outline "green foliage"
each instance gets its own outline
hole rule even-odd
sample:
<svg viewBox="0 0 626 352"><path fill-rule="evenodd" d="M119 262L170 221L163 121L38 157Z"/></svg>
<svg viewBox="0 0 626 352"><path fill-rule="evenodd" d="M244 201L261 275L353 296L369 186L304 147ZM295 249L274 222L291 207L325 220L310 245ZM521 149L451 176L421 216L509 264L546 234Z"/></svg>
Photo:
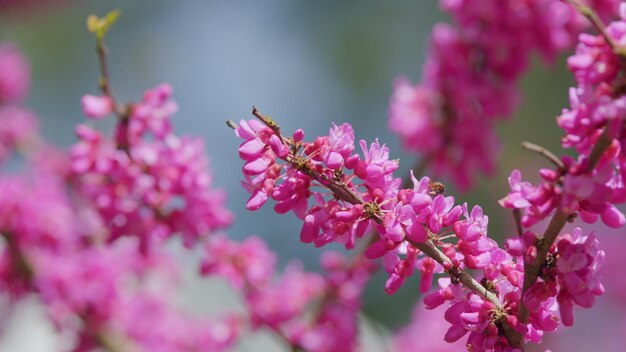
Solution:
<svg viewBox="0 0 626 352"><path fill-rule="evenodd" d="M103 17L101 18L95 15L88 16L87 21L87 27L89 32L94 33L96 37L99 41L103 40L106 34L117 20L122 13L118 10L112 10Z"/></svg>

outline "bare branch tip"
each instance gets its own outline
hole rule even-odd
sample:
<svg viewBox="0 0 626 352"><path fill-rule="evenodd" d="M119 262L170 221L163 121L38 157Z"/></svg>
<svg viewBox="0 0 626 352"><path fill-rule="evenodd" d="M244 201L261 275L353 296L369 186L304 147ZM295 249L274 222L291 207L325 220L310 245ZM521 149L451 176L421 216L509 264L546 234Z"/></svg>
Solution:
<svg viewBox="0 0 626 352"><path fill-rule="evenodd" d="M536 144L526 141L522 141L521 145L524 149L535 152L543 156L557 166L559 169L564 170L565 166L563 162L553 153L546 148Z"/></svg>
<svg viewBox="0 0 626 352"><path fill-rule="evenodd" d="M226 125L232 129L236 129L238 126L234 121L229 119L229 120L226 121Z"/></svg>

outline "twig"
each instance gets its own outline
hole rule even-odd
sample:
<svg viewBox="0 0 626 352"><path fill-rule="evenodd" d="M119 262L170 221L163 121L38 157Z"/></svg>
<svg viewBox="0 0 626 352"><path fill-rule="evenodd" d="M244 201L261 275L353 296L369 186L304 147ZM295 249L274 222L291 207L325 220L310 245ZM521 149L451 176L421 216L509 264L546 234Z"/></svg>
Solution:
<svg viewBox="0 0 626 352"><path fill-rule="evenodd" d="M538 145L527 141L523 141L521 145L525 149L535 152L543 156L557 166L561 171L565 171L565 166L561 160L554 154L544 147Z"/></svg>
<svg viewBox="0 0 626 352"><path fill-rule="evenodd" d="M4 238L6 246L9 251L10 257L13 264L25 282L31 283L34 277L34 269L32 265L23 254L13 234L6 232L0 232L0 237Z"/></svg>
<svg viewBox="0 0 626 352"><path fill-rule="evenodd" d="M523 227L521 221L521 213L520 209L515 208L512 213L513 213L514 218L517 231L519 237L520 236L521 237L524 233Z"/></svg>
<svg viewBox="0 0 626 352"><path fill-rule="evenodd" d="M232 129L234 130L237 129L238 125L233 121L229 119L229 120L226 121L226 125Z"/></svg>
<svg viewBox="0 0 626 352"><path fill-rule="evenodd" d="M285 140L281 134L279 125L272 119L268 116L263 114L258 110L256 106L253 106L252 112L253 116L255 116L267 126L275 132L275 133L280 139L283 144L285 144Z"/></svg>
<svg viewBox="0 0 626 352"><path fill-rule="evenodd" d="M592 171L597 165L600 160L602 155L610 145L612 143L612 139L609 136L609 130L608 125L594 145L590 154L589 157L587 166L584 172L588 173Z"/></svg>
<svg viewBox="0 0 626 352"><path fill-rule="evenodd" d="M456 275L461 283L466 287L486 299L498 308L502 308L502 304L494 293L489 291L464 270L460 270ZM431 241L427 241L422 243L416 242L406 239L410 244L418 249L444 267L452 265L452 261L436 246Z"/></svg>
<svg viewBox="0 0 626 352"><path fill-rule="evenodd" d="M365 202L344 183L323 177L306 164L299 164L289 156L286 161L333 192L334 196L351 204L364 204ZM503 305L495 294L489 291L484 287L463 269L458 268L456 273L447 273L457 278L462 285L489 301L498 309L502 309ZM442 265L448 266L453 263L444 253L431 242L419 243L405 239L411 244L430 257ZM252 114L276 133L285 144L286 142L280 134L278 125L268 116L261 114L255 105ZM502 321L507 341L523 341L522 336L516 331L510 327L506 321ZM416 169L421 172L430 160L430 157L425 157L418 165ZM232 128L231 123L227 122L227 125ZM373 241L377 238L374 237L369 240ZM523 350L523 346L518 345Z"/></svg>
<svg viewBox="0 0 626 352"><path fill-rule="evenodd" d="M452 276L456 277L462 285L481 296L493 304L498 310L502 310L503 306L497 296L482 285L464 270L460 269L454 273L447 273ZM414 242L408 239L407 240L408 242L428 256L432 258L444 267L447 266L452 265L452 261L437 247L430 241L427 241L423 243ZM505 337L511 346L517 347L524 351L523 336L511 327L506 320L501 321Z"/></svg>
<svg viewBox="0 0 626 352"><path fill-rule="evenodd" d="M108 51L104 43L103 38L96 38L96 51L99 63L100 71L100 76L98 84L100 89L104 95L108 97L111 101L115 112L121 118L127 117L127 112L125 108L117 103L116 99L111 88L110 82L108 62Z"/></svg>
<svg viewBox="0 0 626 352"><path fill-rule="evenodd" d="M614 53L622 57L626 57L626 49L618 45L612 37L607 33L605 24L598 15L591 7L587 6L578 0L560 0L567 3L575 9L583 16L588 19L595 29L603 36L606 41L611 47L613 49Z"/></svg>
<svg viewBox="0 0 626 352"><path fill-rule="evenodd" d="M365 204L362 198L355 193L343 183L333 180L324 178L319 174L307 166L298 165L294 165L294 167L298 166L300 171L304 172L308 176L319 182L324 186L331 190L336 197L351 204ZM502 304L494 294L488 291L468 274L462 270L458 276L460 280L466 287L487 299L498 307L502 307ZM447 262L451 263L450 259L432 243L428 242L423 244L414 242L405 239L410 243L441 264ZM260 113L256 107L253 107L253 115L273 129L278 129L277 124L267 116ZM285 160L289 162L293 164L293 160Z"/></svg>
<svg viewBox="0 0 626 352"><path fill-rule="evenodd" d="M531 263L525 262L524 273L524 281L522 293L523 298L527 291L536 281L540 273L542 267L550 248L565 225L568 219L573 214L567 214L563 209L557 209L543 235L542 240L537 242L537 256ZM593 147L588 160L587 166L582 173L590 173L597 165L602 155L611 144L611 140L608 135L608 126L604 131ZM524 324L528 322L529 312L522 298L518 313L518 320Z"/></svg>

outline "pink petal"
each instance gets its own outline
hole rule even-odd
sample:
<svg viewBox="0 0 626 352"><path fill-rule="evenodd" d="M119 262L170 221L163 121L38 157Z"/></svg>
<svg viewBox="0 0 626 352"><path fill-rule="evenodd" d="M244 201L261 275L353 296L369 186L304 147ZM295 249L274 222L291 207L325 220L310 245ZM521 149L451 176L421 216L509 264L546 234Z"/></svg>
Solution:
<svg viewBox="0 0 626 352"><path fill-rule="evenodd" d="M258 138L253 138L242 143L239 148L239 155L242 159L247 160L260 156L263 152L266 145Z"/></svg>
<svg viewBox="0 0 626 352"><path fill-rule="evenodd" d="M249 161L244 165L243 170L245 174L250 175L255 175L260 174L266 171L273 161L268 159L261 157L254 160Z"/></svg>

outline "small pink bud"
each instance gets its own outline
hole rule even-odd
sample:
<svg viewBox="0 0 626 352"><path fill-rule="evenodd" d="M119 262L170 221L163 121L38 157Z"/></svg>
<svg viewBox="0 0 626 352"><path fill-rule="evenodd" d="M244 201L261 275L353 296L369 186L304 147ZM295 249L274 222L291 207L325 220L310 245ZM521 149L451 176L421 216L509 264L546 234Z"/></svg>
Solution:
<svg viewBox="0 0 626 352"><path fill-rule="evenodd" d="M523 255L525 250L525 246L523 242L520 238L510 238L506 240L506 251L513 256L521 256Z"/></svg>
<svg viewBox="0 0 626 352"><path fill-rule="evenodd" d="M279 137L273 134L270 138L269 140L269 144L272 150L278 157L282 159L286 158L289 152L289 149L284 145L282 143Z"/></svg>
<svg viewBox="0 0 626 352"><path fill-rule="evenodd" d="M445 302L445 298L442 294L438 292L434 292L434 293L429 294L424 297L424 303L427 309L431 310L436 308Z"/></svg>
<svg viewBox="0 0 626 352"><path fill-rule="evenodd" d="M553 170L544 168L539 170L540 176L545 180L551 182L555 182L558 178L558 174Z"/></svg>
<svg viewBox="0 0 626 352"><path fill-rule="evenodd" d="M375 259L384 256L387 252L388 250L383 239L378 241L369 246L365 252L365 256L369 259Z"/></svg>
<svg viewBox="0 0 626 352"><path fill-rule="evenodd" d="M468 330L467 330L460 324L455 324L450 327L446 333L444 337L444 340L449 343L453 343L457 341L466 334Z"/></svg>
<svg viewBox="0 0 626 352"><path fill-rule="evenodd" d="M304 132L302 129L298 129L294 131L293 136L294 141L299 142L303 140L304 136Z"/></svg>
<svg viewBox="0 0 626 352"><path fill-rule="evenodd" d="M618 228L623 226L626 222L626 220L623 213L618 210L617 208L612 205L608 205L601 215L602 220L606 225L614 228Z"/></svg>
<svg viewBox="0 0 626 352"><path fill-rule="evenodd" d="M81 104L84 114L88 117L95 119L100 119L110 114L113 110L113 103L111 99L107 96L96 96L87 94L83 96L81 100Z"/></svg>

